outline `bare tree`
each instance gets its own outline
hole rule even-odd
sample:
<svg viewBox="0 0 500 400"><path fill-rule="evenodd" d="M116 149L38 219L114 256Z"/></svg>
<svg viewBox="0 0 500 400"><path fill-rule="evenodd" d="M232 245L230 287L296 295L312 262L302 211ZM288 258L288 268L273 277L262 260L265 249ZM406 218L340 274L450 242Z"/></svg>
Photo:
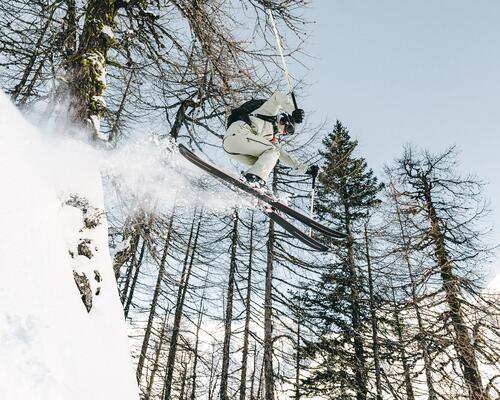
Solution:
<svg viewBox="0 0 500 400"><path fill-rule="evenodd" d="M427 282L432 276L440 282L434 286L435 305L436 309L442 308L441 314L442 328L451 335L448 341L456 355L448 355L447 350L443 357L449 357L448 364L458 362L464 385L470 399L481 400L489 398L482 383L479 357L493 351L480 348L475 344L477 317L484 313L496 312L496 307L491 310L491 304L485 300L478 288L479 278L476 273L477 264L483 262L488 257L488 247L483 244L481 240L484 230L479 223L486 211L480 196L481 184L470 177L464 177L456 172L457 165L456 156L453 148L436 155L427 152L417 153L409 147L398 162L396 167L388 171L393 179L400 204L404 204L405 216L411 221L413 229L418 233L420 250L432 261L432 265L425 271ZM429 293L433 285L428 284ZM488 360L494 361L487 355Z"/></svg>

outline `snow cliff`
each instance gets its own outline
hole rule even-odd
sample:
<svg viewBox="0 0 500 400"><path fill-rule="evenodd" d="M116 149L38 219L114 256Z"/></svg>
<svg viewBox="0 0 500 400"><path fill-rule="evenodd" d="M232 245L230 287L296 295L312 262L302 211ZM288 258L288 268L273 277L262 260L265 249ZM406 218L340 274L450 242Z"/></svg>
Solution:
<svg viewBox="0 0 500 400"><path fill-rule="evenodd" d="M0 354L0 399L15 400L19 399L56 400L104 399L137 400L138 395L123 315L108 251L106 220L102 214L104 208L101 180L95 153L87 146L70 139L52 139L30 124L12 104L4 94L0 92ZM74 275L86 276L82 285L92 303L88 313Z"/></svg>

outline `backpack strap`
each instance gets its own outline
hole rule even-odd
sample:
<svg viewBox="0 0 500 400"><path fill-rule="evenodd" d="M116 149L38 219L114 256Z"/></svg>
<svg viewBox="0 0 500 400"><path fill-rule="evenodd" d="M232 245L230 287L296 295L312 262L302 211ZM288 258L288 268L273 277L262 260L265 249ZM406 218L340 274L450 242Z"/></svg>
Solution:
<svg viewBox="0 0 500 400"><path fill-rule="evenodd" d="M277 122L277 117L275 116L271 116L259 114L249 114L260 119L264 120L264 121L272 123L274 126Z"/></svg>
<svg viewBox="0 0 500 400"><path fill-rule="evenodd" d="M251 113L242 113L234 115L234 114L230 115L227 122L227 129L234 122L240 120L244 122L251 127L251 121L249 117L252 116L260 119L267 122L271 123L273 128L273 137L271 141L274 143L277 141L277 137L278 129L277 120L278 120L277 116L272 116L260 114L255 114Z"/></svg>
<svg viewBox="0 0 500 400"><path fill-rule="evenodd" d="M277 142L278 127L277 122L277 116L271 116L259 114L250 114L255 117L263 120L272 124L273 130L273 137L271 141L273 143Z"/></svg>

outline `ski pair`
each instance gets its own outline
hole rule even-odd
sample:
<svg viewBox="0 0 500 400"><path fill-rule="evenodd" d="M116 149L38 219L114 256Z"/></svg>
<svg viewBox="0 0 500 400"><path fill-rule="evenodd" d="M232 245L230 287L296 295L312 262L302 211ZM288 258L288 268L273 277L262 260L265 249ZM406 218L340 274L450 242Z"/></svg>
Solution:
<svg viewBox="0 0 500 400"><path fill-rule="evenodd" d="M231 185L231 186L241 190L255 197L269 206L262 209L269 217L272 220L296 238L313 249L320 251L327 251L328 247L314 239L296 227L281 216L277 211L283 212L283 213L328 236L338 239L343 239L347 236L339 231L330 228L321 224L303 213L288 206L272 196L250 186L236 177L223 171L217 167L199 157L180 143L179 150L182 156L195 165L207 172Z"/></svg>

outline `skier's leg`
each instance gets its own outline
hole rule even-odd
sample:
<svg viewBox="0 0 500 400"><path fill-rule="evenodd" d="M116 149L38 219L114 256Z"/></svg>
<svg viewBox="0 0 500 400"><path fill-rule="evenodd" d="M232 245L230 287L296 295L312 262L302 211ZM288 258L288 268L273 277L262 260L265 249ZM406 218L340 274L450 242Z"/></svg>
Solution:
<svg viewBox="0 0 500 400"><path fill-rule="evenodd" d="M223 143L224 149L231 157L247 164L252 165L246 173L255 175L265 181L277 162L280 154L279 149L268 140L254 135L248 125L242 122L240 125L239 121L232 124L228 130Z"/></svg>
<svg viewBox="0 0 500 400"><path fill-rule="evenodd" d="M223 141L223 149L231 158L248 165L253 165L259 156L254 155L252 149L248 149L246 138L248 134L251 134L250 127L242 121L235 121L228 129ZM260 153L266 149L260 149Z"/></svg>
<svg viewBox="0 0 500 400"><path fill-rule="evenodd" d="M246 172L248 174L252 174L257 176L266 181L269 175L278 161L280 154L279 150L275 146L271 144L271 147L269 148L260 155L257 160Z"/></svg>

